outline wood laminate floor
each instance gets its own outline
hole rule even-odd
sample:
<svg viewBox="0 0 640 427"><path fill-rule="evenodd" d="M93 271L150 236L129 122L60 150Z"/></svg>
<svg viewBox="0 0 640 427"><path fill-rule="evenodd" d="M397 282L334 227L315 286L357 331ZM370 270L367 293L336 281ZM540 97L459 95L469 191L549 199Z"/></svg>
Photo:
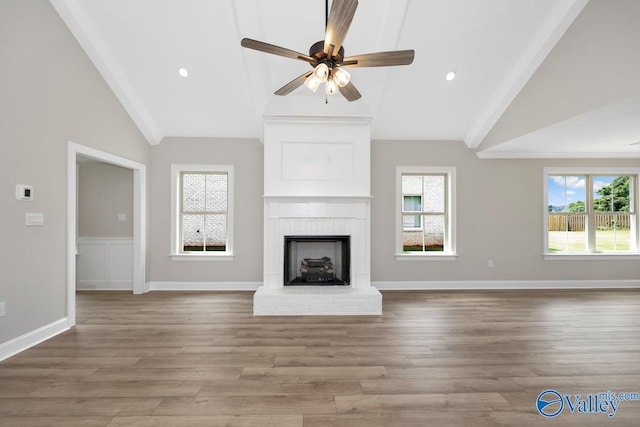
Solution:
<svg viewBox="0 0 640 427"><path fill-rule="evenodd" d="M86 292L77 294L77 327L33 348L0 363L0 426L233 426L314 427L337 426L584 426L640 426L640 401L622 401L613 419L604 414L571 413L567 404L558 416L548 420L536 411L536 397L547 388L572 396L606 392L640 392L640 290L602 291L383 292L383 316L253 317L251 293L155 292L138 296L120 292Z"/></svg>

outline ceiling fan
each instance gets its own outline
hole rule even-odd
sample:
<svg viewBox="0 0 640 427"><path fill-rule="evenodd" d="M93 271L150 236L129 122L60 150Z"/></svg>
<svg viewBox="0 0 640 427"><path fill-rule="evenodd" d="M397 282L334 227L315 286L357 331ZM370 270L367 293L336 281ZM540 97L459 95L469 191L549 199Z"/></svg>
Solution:
<svg viewBox="0 0 640 427"><path fill-rule="evenodd" d="M411 50L380 52L345 57L343 43L350 26L358 4L358 0L333 0L330 12L328 14L328 0L325 2L325 18L326 22L325 39L315 43L310 47L308 55L267 43L243 37L241 43L243 47L285 57L304 61L310 64L313 69L304 73L277 90L274 94L283 96L288 94L304 84L315 93L321 83L325 83L325 91L328 96L338 91L350 102L358 99L362 96L350 80L350 74L344 69L350 67L375 67L408 65L413 62L415 51Z"/></svg>

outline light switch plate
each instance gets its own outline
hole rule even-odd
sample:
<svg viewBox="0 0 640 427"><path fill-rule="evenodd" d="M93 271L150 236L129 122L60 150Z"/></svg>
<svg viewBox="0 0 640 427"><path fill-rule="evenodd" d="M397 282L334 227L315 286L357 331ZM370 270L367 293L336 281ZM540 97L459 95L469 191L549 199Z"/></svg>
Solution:
<svg viewBox="0 0 640 427"><path fill-rule="evenodd" d="M25 213L25 225L28 226L42 226L44 223L44 214L42 213Z"/></svg>

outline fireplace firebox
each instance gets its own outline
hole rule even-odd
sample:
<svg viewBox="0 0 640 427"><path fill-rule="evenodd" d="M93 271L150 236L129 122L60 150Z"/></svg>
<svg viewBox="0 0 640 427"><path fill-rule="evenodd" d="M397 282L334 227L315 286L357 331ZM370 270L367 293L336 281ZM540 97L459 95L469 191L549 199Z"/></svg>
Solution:
<svg viewBox="0 0 640 427"><path fill-rule="evenodd" d="M284 236L284 286L348 286L350 282L350 236Z"/></svg>

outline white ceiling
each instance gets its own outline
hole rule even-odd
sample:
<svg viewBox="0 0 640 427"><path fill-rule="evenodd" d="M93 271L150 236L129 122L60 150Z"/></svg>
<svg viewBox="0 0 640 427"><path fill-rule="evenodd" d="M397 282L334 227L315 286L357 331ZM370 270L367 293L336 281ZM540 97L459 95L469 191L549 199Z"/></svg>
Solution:
<svg viewBox="0 0 640 427"><path fill-rule="evenodd" d="M346 55L413 48L416 53L413 65L387 68L351 68L352 81L362 94L362 98L350 104L338 95L326 98L320 91L314 94L303 87L282 98L272 92L311 68L307 63L242 48L239 41L246 36L307 54L312 43L324 38L324 0L50 0L151 145L167 137L262 138L262 117L266 114L292 114L361 115L372 116L372 139L464 140L470 148L476 149L586 4L585 0L361 0L344 43ZM483 150L486 157L545 150L545 129ZM575 139L581 135L566 130L593 122L595 113L553 129L554 151L566 139L566 152L575 151ZM625 107L638 114L638 102L601 112L607 117ZM640 158L640 145L631 146L626 142L624 150ZM450 83L443 76L453 69L458 77ZM178 76L180 66L189 69L189 78ZM620 151L610 144L604 148L609 154ZM583 151L598 153L603 150L594 146ZM635 138L640 142L640 129L635 125Z"/></svg>

